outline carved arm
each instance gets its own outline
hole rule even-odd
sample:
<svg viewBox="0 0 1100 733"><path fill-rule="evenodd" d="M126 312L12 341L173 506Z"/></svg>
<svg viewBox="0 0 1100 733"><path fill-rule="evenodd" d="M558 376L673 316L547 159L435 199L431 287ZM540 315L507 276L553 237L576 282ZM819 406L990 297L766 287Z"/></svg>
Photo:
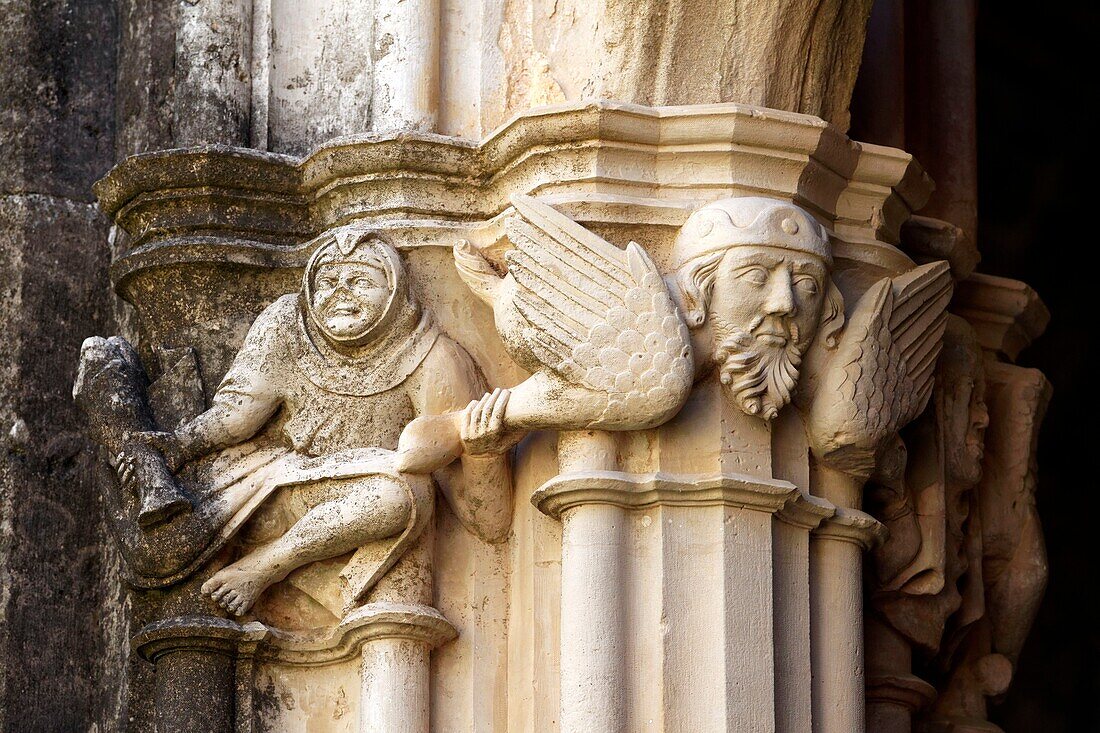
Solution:
<svg viewBox="0 0 1100 733"><path fill-rule="evenodd" d="M444 467L434 474L440 489L462 524L475 535L489 542L503 541L511 527L513 483L509 449L517 436L502 434L502 419L507 400L506 393L485 396L485 383L469 355L457 344L445 336L440 338L422 364L407 382L409 394L418 415L436 415L463 410L462 419L477 423L478 427L462 431L466 449L459 460Z"/></svg>

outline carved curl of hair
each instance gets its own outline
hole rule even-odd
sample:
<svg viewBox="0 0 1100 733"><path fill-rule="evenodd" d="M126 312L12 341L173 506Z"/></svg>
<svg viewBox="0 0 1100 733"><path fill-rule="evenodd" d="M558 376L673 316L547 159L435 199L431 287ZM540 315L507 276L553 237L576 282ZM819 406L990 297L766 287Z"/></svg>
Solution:
<svg viewBox="0 0 1100 733"><path fill-rule="evenodd" d="M724 249L698 258L690 262L677 273L677 280L686 311L684 315L689 328L697 328L703 325L706 320L712 290L718 267L725 254Z"/></svg>
<svg viewBox="0 0 1100 733"><path fill-rule="evenodd" d="M703 325L706 321L711 294L718 267L726 252L722 250L699 258L690 262L677 273L677 281L686 311L684 315L688 327L694 329ZM827 276L826 292L817 333L819 338L823 339L827 348L832 349L836 347L839 335L845 326L844 297L831 278Z"/></svg>
<svg viewBox="0 0 1100 733"><path fill-rule="evenodd" d="M844 302L843 295L833 281L831 277L827 276L827 287L825 301L822 308L822 313L818 328L818 338L822 339L825 346L830 349L834 349L839 341L839 336L845 325Z"/></svg>

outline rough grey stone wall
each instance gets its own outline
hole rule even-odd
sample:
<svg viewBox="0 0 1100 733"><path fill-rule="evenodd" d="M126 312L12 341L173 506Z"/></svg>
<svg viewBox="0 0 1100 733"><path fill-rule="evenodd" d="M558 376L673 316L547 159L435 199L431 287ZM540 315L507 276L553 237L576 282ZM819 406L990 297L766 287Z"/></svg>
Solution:
<svg viewBox="0 0 1100 733"><path fill-rule="evenodd" d="M70 396L80 344L85 335L112 331L112 302L107 287L107 223L94 206L90 186L114 162L115 72L118 29L115 0L0 0L0 321L3 325L0 350L0 617L0 731L116 731L124 711L122 673L127 629L115 557L107 539L95 477L94 450L82 434L82 420Z"/></svg>

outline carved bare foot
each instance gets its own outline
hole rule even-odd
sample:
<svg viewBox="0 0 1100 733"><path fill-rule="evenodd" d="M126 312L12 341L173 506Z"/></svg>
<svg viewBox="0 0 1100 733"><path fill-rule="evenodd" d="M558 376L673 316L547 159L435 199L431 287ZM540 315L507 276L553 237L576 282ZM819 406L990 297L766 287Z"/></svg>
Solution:
<svg viewBox="0 0 1100 733"><path fill-rule="evenodd" d="M222 569L204 583L201 589L203 594L209 597L232 614L239 616L247 612L261 593L272 583L273 579L269 573L251 563L246 558Z"/></svg>

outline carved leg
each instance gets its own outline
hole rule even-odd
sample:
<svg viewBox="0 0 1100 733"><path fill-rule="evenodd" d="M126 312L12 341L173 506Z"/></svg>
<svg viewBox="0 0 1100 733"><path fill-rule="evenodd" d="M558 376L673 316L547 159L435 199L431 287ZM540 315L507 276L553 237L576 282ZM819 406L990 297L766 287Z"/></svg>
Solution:
<svg viewBox="0 0 1100 733"><path fill-rule="evenodd" d="M267 587L282 580L292 571L309 563L341 555L370 542L398 535L407 526L412 508L406 492L395 483L382 477L373 476L368 478L334 482L341 496L315 505L280 538L254 551L218 572L202 586L202 592L236 615L244 614Z"/></svg>

